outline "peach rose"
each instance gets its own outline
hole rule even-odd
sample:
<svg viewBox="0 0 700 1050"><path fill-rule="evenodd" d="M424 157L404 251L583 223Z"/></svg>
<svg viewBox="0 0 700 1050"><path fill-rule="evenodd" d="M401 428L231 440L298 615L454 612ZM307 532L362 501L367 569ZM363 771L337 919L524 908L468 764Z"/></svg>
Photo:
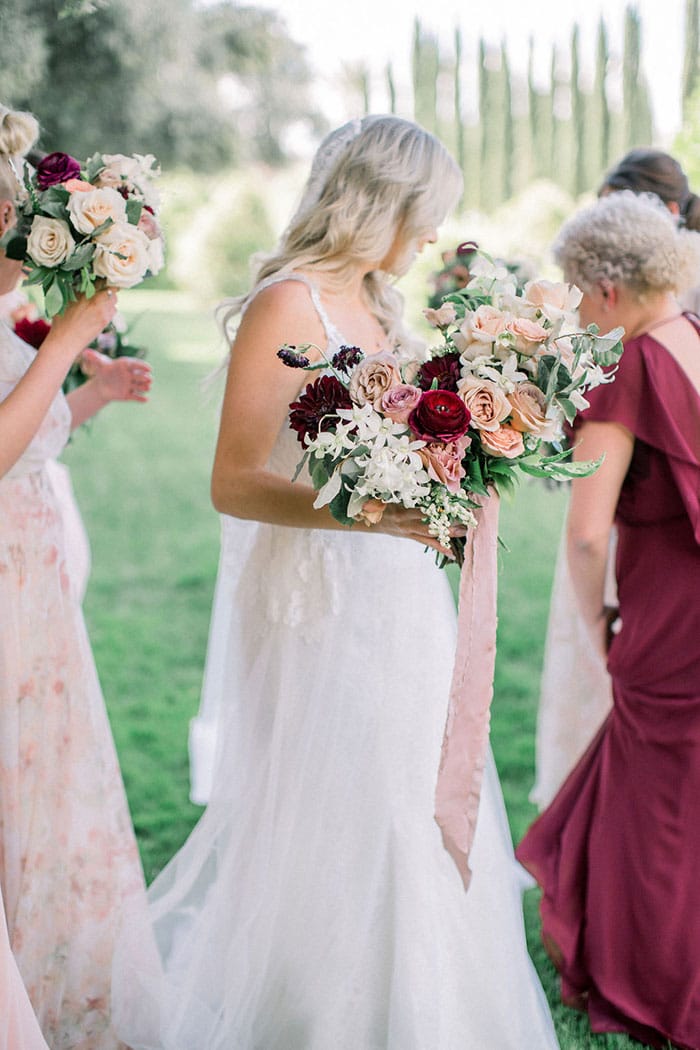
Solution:
<svg viewBox="0 0 700 1050"><path fill-rule="evenodd" d="M69 193L80 192L84 193L87 192L91 192L95 187L90 183L77 178L71 178L62 184L62 188L66 189Z"/></svg>
<svg viewBox="0 0 700 1050"><path fill-rule="evenodd" d="M445 485L448 490L455 495L460 489L460 483L466 472L462 464L462 459L465 451L471 443L471 439L465 436L453 442L443 443L429 443L417 451L431 479Z"/></svg>
<svg viewBox="0 0 700 1050"><path fill-rule="evenodd" d="M369 498L363 505L357 517L358 521L366 525L370 526L378 524L381 520L386 507L386 503L374 498Z"/></svg>
<svg viewBox="0 0 700 1050"><path fill-rule="evenodd" d="M574 285L569 285L563 282L552 282L542 279L535 281L531 281L526 284L523 291L524 300L537 308L547 317L551 320L556 320L563 314L574 312L580 303L583 293Z"/></svg>
<svg viewBox="0 0 700 1050"><path fill-rule="evenodd" d="M533 383L520 383L508 397L512 412L511 426L517 431L541 434L551 425L546 416L546 401L544 393Z"/></svg>
<svg viewBox="0 0 700 1050"><path fill-rule="evenodd" d="M473 377L468 377L460 381L457 391L471 413L470 425L481 431L496 431L502 422L511 412L511 407L504 392L497 384L490 380Z"/></svg>
<svg viewBox="0 0 700 1050"><path fill-rule="evenodd" d="M105 188L93 188L89 192L72 194L68 202L67 209L75 229L84 234L90 234L109 219L113 224L126 223L126 203L124 199L116 190Z"/></svg>
<svg viewBox="0 0 700 1050"><path fill-rule="evenodd" d="M369 403L377 410L381 410L382 396L391 388L399 385L402 381L395 357L390 351L383 351L366 357L356 368L351 378L349 386L350 397L355 404L362 405Z"/></svg>
<svg viewBox="0 0 700 1050"><path fill-rule="evenodd" d="M536 322L518 316L507 323L506 328L515 338L515 347L521 354L528 355L534 354L547 337L547 330L541 325Z"/></svg>
<svg viewBox="0 0 700 1050"><path fill-rule="evenodd" d="M456 318L456 310L453 303L448 302L442 304L438 309L428 308L424 309L423 313L428 323L435 327L445 327L455 322Z"/></svg>
<svg viewBox="0 0 700 1050"><path fill-rule="evenodd" d="M502 312L493 307L481 304L469 319L471 340L488 343L493 342L506 328L506 317ZM467 333L462 325L461 331L466 337Z"/></svg>
<svg viewBox="0 0 700 1050"><path fill-rule="evenodd" d="M482 445L488 453L494 456L510 459L516 458L524 452L524 444L522 434L509 425L504 425L493 431L482 431L480 435Z"/></svg>
<svg viewBox="0 0 700 1050"><path fill-rule="evenodd" d="M411 412L416 406L422 395L422 391L418 387L408 384L399 384L389 388L382 396L379 410L386 416L398 423L406 423Z"/></svg>

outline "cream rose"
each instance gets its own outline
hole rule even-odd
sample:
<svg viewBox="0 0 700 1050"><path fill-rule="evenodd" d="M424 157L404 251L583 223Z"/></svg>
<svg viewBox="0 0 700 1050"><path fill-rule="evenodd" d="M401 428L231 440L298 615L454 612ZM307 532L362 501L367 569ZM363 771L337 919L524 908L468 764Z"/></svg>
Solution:
<svg viewBox="0 0 700 1050"><path fill-rule="evenodd" d="M97 178L97 185L118 189L122 187L134 194L152 208L156 208L159 202L159 195L151 184L151 179L159 174L153 155L140 155L128 156L122 154L102 155L106 166Z"/></svg>
<svg viewBox="0 0 700 1050"><path fill-rule="evenodd" d="M506 330L506 316L496 308L487 305L483 305L478 307L469 318L469 332L465 331L466 325L462 326L460 330L465 336L469 335L470 341L489 342L494 342L496 338Z"/></svg>
<svg viewBox="0 0 700 1050"><path fill-rule="evenodd" d="M383 351L365 358L355 369L350 380L349 387L350 397L356 405L372 404L376 410L380 411L383 395L391 388L402 383L400 372L393 354L388 351Z"/></svg>
<svg viewBox="0 0 700 1050"><path fill-rule="evenodd" d="M38 266L55 267L59 265L71 255L75 247L75 243L67 223L61 220L39 216L35 216L28 239L27 246L28 254Z"/></svg>
<svg viewBox="0 0 700 1050"><path fill-rule="evenodd" d="M493 456L511 459L515 458L524 452L524 444L522 434L509 425L504 425L493 431L482 431L480 435L482 446Z"/></svg>
<svg viewBox="0 0 700 1050"><path fill-rule="evenodd" d="M563 282L552 282L543 279L535 281L531 281L526 284L523 291L523 299L538 309L550 320L556 320L562 315L574 312L578 307L582 298L582 292L574 285L569 285Z"/></svg>
<svg viewBox="0 0 700 1050"><path fill-rule="evenodd" d="M511 407L504 392L497 384L490 380L473 377L468 377L460 381L457 391L471 413L470 425L481 431L497 431L501 423L511 412Z"/></svg>
<svg viewBox="0 0 700 1050"><path fill-rule="evenodd" d="M115 190L107 188L98 188L88 192L78 192L71 195L67 205L73 226L81 233L90 234L106 221L111 219L114 224L126 223L126 203L123 197Z"/></svg>
<svg viewBox="0 0 700 1050"><path fill-rule="evenodd" d="M550 429L551 422L546 415L547 407L544 393L533 383L522 383L517 385L512 393L507 397L511 407L511 426L516 430L522 432L528 432L539 435Z"/></svg>
<svg viewBox="0 0 700 1050"><path fill-rule="evenodd" d="M151 262L149 247L151 243L143 232L127 222L114 224L96 239L96 250L93 263L94 270L97 275L105 278L110 285L121 288L129 288L139 283L150 268Z"/></svg>
<svg viewBox="0 0 700 1050"><path fill-rule="evenodd" d="M522 317L516 317L507 323L506 329L514 335L516 349L521 353L528 356L534 354L547 337L547 330L540 324Z"/></svg>

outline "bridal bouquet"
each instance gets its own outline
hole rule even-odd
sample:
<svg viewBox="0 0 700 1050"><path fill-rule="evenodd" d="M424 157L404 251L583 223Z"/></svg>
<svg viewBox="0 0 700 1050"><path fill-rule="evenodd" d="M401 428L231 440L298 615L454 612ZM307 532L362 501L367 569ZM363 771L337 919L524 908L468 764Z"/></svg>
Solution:
<svg viewBox="0 0 700 1050"><path fill-rule="evenodd" d="M66 153L51 153L41 160L32 174L26 166L23 180L27 197L17 203L17 223L0 241L8 257L22 261L27 272L27 284L40 284L44 293L46 313L49 317L62 312L79 293L91 297L97 288L108 285L118 288L129 288L139 284L148 274L156 274L163 266L163 242L157 219L158 196L152 181L159 173L153 156L96 154L83 165Z"/></svg>
<svg viewBox="0 0 700 1050"><path fill-rule="evenodd" d="M306 463L317 494L314 507L328 505L334 517L344 524L377 522L389 502L422 510L434 536L450 547L450 525L475 526L476 498L512 488L518 472L545 478L569 478L591 474L600 464L565 462L570 452L562 446L565 423L571 423L579 410L587 407L585 391L614 377L603 370L620 359L622 328L601 335L593 324L583 332L576 326L575 312L582 294L575 286L538 280L518 290L515 275L484 257L470 263L471 279L463 290L448 295L439 308L424 311L428 320L440 333L441 343L420 355L398 351L366 355L357 347L343 347L328 363L310 364L306 347L284 347L277 353L288 366L323 370L290 407L290 422L304 450L296 477Z"/></svg>

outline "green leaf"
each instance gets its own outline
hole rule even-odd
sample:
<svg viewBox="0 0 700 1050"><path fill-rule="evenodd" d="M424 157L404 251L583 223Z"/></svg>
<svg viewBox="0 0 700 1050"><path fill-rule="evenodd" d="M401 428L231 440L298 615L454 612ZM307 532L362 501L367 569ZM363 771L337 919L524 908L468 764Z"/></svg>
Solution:
<svg viewBox="0 0 700 1050"><path fill-rule="evenodd" d="M329 479L332 471L328 470L326 465L325 458L319 459L315 458L314 462L311 468L311 478L313 486L317 490L323 487Z"/></svg>
<svg viewBox="0 0 700 1050"><path fill-rule="evenodd" d="M62 265L62 269L72 271L81 269L87 265L95 254L95 245L89 242L85 242L77 247L66 261Z"/></svg>
<svg viewBox="0 0 700 1050"><path fill-rule="evenodd" d="M66 206L70 198L70 192L59 185L49 188L42 193L41 200L42 209L45 209L47 204L60 204Z"/></svg>
<svg viewBox="0 0 700 1050"><path fill-rule="evenodd" d="M344 525L351 525L355 523L353 518L348 517L347 512L350 496L350 490L343 486L340 491L329 504L329 510L335 519Z"/></svg>
<svg viewBox="0 0 700 1050"><path fill-rule="evenodd" d="M568 423L571 424L574 420L578 411L576 405L568 398L559 396L557 399L557 404L561 409Z"/></svg>
<svg viewBox="0 0 700 1050"><path fill-rule="evenodd" d="M41 209L41 214L58 220L68 221L69 217L69 214L65 206L62 202L42 202Z"/></svg>
<svg viewBox="0 0 700 1050"><path fill-rule="evenodd" d="M113 218L108 218L101 224L91 231L90 238L93 239L97 237L108 229L113 223Z"/></svg>
<svg viewBox="0 0 700 1050"><path fill-rule="evenodd" d="M304 453L295 470L292 480L294 482L298 479L302 471L310 456L310 453L307 449Z"/></svg>
<svg viewBox="0 0 700 1050"><path fill-rule="evenodd" d="M85 168L86 181L93 183L102 170L106 167L102 155L96 152L87 160Z"/></svg>
<svg viewBox="0 0 700 1050"><path fill-rule="evenodd" d="M65 299L59 279L54 279L45 293L45 307L47 315L50 318L61 312L65 304Z"/></svg>
<svg viewBox="0 0 700 1050"><path fill-rule="evenodd" d="M130 224L137 225L139 221L143 208L142 202L131 196L126 203L126 211L127 219Z"/></svg>

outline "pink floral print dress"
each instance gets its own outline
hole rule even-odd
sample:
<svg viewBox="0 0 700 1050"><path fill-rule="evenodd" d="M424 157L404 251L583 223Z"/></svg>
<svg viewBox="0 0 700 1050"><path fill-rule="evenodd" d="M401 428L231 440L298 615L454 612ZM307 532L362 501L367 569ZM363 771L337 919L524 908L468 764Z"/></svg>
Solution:
<svg viewBox="0 0 700 1050"><path fill-rule="evenodd" d="M60 393L27 451L0 483L0 880L11 946L46 1040L53 1050L113 1050L121 1045L110 1026L111 969L114 939L125 912L141 907L145 898L144 882L116 753L81 611L79 586L71 578L70 546L63 501L53 488L50 465L65 446L70 430L70 409ZM33 351L0 321L0 400L7 396L33 359Z"/></svg>

